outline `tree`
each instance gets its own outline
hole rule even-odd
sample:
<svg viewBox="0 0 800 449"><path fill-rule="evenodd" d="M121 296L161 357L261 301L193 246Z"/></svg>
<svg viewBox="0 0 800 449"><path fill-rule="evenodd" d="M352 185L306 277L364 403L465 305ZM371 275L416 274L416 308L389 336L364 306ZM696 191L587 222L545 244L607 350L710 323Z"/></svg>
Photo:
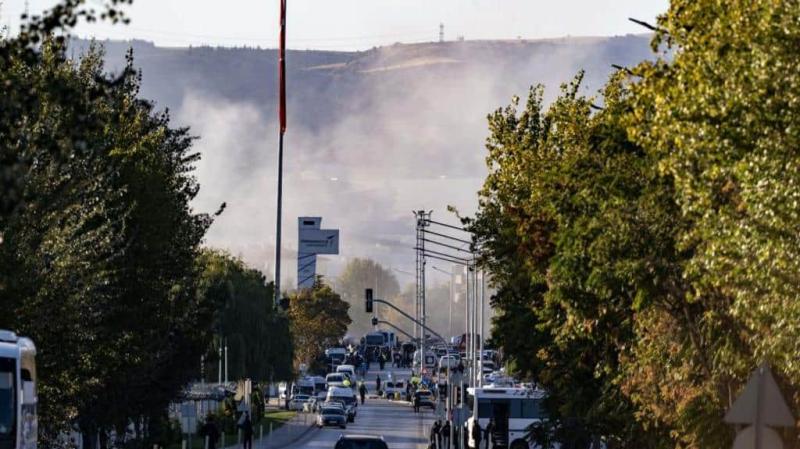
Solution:
<svg viewBox="0 0 800 449"><path fill-rule="evenodd" d="M348 312L351 306L345 301L327 285L317 282L313 288L300 290L290 297L290 307L288 312L291 323L291 330L295 351L295 363L296 367L303 363L311 367L313 362L322 354L326 348L338 345L344 337L351 322Z"/></svg>
<svg viewBox="0 0 800 449"><path fill-rule="evenodd" d="M365 289L372 288L377 299L393 300L401 291L397 280L391 270L385 268L375 261L368 259L354 258L349 261L336 282L337 291L341 294L343 299L348 302L353 309L358 311L348 328L348 334L355 336L361 336L372 330L371 317L363 313Z"/></svg>
<svg viewBox="0 0 800 449"><path fill-rule="evenodd" d="M206 373L216 373L220 345L227 345L229 353L228 358L229 379L240 379L249 378L255 381L287 380L292 377L293 349L288 319L276 310L273 304L274 292L274 282L267 283L264 275L257 270L247 267L243 261L228 254L217 250L204 250L198 260L201 272L198 282L197 296L215 305L213 330L215 338L206 355Z"/></svg>
<svg viewBox="0 0 800 449"><path fill-rule="evenodd" d="M87 444L94 444L98 432L105 447L113 430L119 444L126 443L128 425L135 424L140 438L130 444L148 446L168 405L197 373L197 362L208 344L212 308L194 295L195 261L198 247L211 221L207 215L194 213L189 205L199 189L190 171L198 156L191 152L192 138L186 129L170 127L168 114L155 112L151 104L138 98L139 77L129 57L128 66L118 78L108 79L102 71L102 54L94 49L77 63L66 59L62 38L49 38L49 32L70 27L78 17L92 17L79 1L69 1L28 25L19 37L0 42L0 77L5 88L0 109L0 237L0 327L10 328L32 337L39 348L40 403L42 443L47 446L63 444L59 436L75 426L90 436Z"/></svg>

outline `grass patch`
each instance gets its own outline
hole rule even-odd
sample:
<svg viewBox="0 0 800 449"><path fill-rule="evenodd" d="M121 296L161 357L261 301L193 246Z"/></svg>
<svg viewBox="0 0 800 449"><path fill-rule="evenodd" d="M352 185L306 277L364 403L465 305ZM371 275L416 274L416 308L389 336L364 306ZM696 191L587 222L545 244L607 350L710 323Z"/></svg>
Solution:
<svg viewBox="0 0 800 449"><path fill-rule="evenodd" d="M254 424L254 440L258 439L260 435L260 426L263 426L263 435L266 438L270 431L270 424L272 424L272 431L277 430L297 415L296 411L277 410L279 411L267 411L262 419ZM191 446L187 440L187 449L205 449L204 438L195 434L191 439ZM225 445L229 447L237 443L238 437L238 432L232 435L228 434L225 435ZM182 449L182 443L178 442L166 446L166 449ZM219 447L223 449L222 438L218 442Z"/></svg>

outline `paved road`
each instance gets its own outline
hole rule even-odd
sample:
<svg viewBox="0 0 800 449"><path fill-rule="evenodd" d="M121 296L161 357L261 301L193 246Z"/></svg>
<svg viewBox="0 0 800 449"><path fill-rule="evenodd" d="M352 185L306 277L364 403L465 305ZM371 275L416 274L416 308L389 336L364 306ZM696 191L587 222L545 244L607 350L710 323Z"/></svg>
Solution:
<svg viewBox="0 0 800 449"><path fill-rule="evenodd" d="M379 435L383 436L390 449L422 449L427 447L428 437L430 427L434 420L434 416L430 409L415 415L412 407L406 403L398 403L382 399L368 399L364 405L359 405L356 419L354 423L349 423L346 430L335 428L314 429L304 437L286 448L297 449L303 448L332 449L341 434L356 434ZM385 372L372 371L367 375L369 391L374 391L374 383L375 375L380 373L382 380L386 380ZM408 370L395 373L396 377L407 379L409 374Z"/></svg>

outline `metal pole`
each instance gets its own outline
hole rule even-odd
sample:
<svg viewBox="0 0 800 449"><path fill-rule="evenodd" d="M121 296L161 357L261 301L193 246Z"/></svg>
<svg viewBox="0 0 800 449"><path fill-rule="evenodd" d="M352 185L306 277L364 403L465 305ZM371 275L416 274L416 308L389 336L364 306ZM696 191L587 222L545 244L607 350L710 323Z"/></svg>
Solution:
<svg viewBox="0 0 800 449"><path fill-rule="evenodd" d="M225 343L224 352L224 374L225 382L227 385L228 381L228 349L227 342Z"/></svg>
<svg viewBox="0 0 800 449"><path fill-rule="evenodd" d="M275 261L275 290L274 305L279 304L280 300L281 252L282 224L282 189L283 167L283 151L284 133L281 129L279 133L278 164L277 191L276 224L276 238Z"/></svg>
<svg viewBox="0 0 800 449"><path fill-rule="evenodd" d="M485 318L485 273L482 271L480 271L480 341L480 348L479 352L480 364L480 369L479 386L482 387L483 383L482 367L484 350L484 334L485 328L484 324Z"/></svg>

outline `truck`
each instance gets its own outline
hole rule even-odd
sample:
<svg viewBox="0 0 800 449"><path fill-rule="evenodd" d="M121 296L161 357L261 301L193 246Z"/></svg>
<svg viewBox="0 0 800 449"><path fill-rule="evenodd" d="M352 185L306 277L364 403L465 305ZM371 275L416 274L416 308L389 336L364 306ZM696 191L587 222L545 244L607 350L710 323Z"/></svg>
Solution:
<svg viewBox="0 0 800 449"><path fill-rule="evenodd" d="M37 449L38 429L35 358L36 352L35 345L29 338L19 337L13 332L6 330L0 330L0 447L6 447L16 449Z"/></svg>

